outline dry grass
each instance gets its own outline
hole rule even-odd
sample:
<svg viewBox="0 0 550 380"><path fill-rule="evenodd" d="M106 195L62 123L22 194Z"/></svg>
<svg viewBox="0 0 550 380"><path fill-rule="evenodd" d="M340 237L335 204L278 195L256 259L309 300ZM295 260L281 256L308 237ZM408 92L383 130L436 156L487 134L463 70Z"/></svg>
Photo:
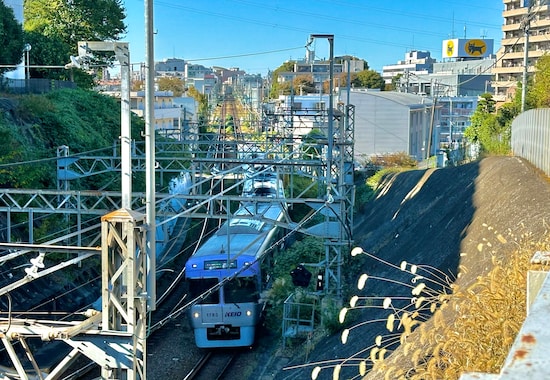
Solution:
<svg viewBox="0 0 550 380"><path fill-rule="evenodd" d="M391 296L384 299L382 307L390 312L385 320L387 334L376 338L372 344L346 361L316 368L312 372L312 379L316 379L320 371L332 369L334 379L338 379L343 365L357 367L357 378L374 379L408 379L412 380L427 379L458 379L463 372L499 373L525 317L526 303L526 281L527 271L532 268L530 260L535 251L545 251L550 249L550 241L546 233L543 239L536 239L528 234L518 237L501 235L488 226L484 227L493 232L494 241L485 240L477 245L477 250L491 256L491 266L487 274L468 281L462 281L462 277L467 277L468 268L461 266L458 278L453 279L429 267L402 262L400 268L411 276L410 283L402 283L411 289L410 305L400 309L393 308ZM344 322L347 314L360 307L361 297L357 296L350 299L350 306L342 309L339 322ZM508 255L502 255L498 250L504 243L514 242L516 249ZM373 276L365 274L360 278L358 286L361 291ZM341 341L345 344L355 326L344 330ZM395 341L400 343L392 354L390 348ZM369 254L359 250L354 253ZM392 263L384 263L394 267ZM363 324L377 321L368 321Z"/></svg>

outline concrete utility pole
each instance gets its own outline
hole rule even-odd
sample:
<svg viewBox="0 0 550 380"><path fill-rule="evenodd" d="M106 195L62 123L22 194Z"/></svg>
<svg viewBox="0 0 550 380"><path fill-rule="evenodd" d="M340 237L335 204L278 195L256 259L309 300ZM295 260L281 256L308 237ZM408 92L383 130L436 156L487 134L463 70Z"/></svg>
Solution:
<svg viewBox="0 0 550 380"><path fill-rule="evenodd" d="M521 112L525 111L526 96L527 90L528 63L529 38L530 28L530 23L532 16L532 6L530 2L527 8L527 14L522 21L522 25L524 32L524 49L523 66L522 87L521 108Z"/></svg>
<svg viewBox="0 0 550 380"><path fill-rule="evenodd" d="M156 215L155 202L156 204L155 189L156 185L155 172L156 161L155 156L155 150L154 95L154 47L153 38L154 34L153 19L153 0L145 0L145 29L146 39L145 43L146 49L146 67L145 86L146 90L145 119L146 168L146 222L148 227L147 252L149 263L147 278L148 307L150 311L155 310L156 300L156 278L155 274L156 270Z"/></svg>

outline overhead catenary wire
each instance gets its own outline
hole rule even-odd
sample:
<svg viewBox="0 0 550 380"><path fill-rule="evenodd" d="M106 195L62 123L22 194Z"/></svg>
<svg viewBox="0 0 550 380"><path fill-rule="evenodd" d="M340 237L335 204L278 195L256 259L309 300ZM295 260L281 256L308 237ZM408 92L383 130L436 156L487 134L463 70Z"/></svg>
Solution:
<svg viewBox="0 0 550 380"><path fill-rule="evenodd" d="M158 1L157 4L164 7L183 10L183 11L217 17L221 19L232 19L248 25L257 25L279 29L301 32L308 35L312 32L311 28L302 28L295 26L290 26L271 22L264 20L258 20L244 17L233 14L224 13L181 5L166 1ZM330 15L314 12L306 12L279 6L275 8L267 5L236 0L233 2L242 2L247 3L256 7L266 7L274 10L278 13L307 13L305 17L317 19L336 20L347 24L354 23L358 25L365 26L364 20L353 20L348 17L339 19L334 15ZM378 38L367 38L363 35L347 35L339 33L337 39L342 40L365 42L386 46L389 45L410 48L410 44L406 43L401 43L395 40L389 41L384 41ZM434 33L427 32L423 29L418 29L412 30L405 28L392 26L392 24L382 24L377 26L377 29L397 30L406 33L437 35ZM352 7L367 10L371 13L373 9L370 5L367 7L345 2L338 2L344 7ZM415 18L422 18L445 22L449 22L446 18L415 14ZM496 25L484 23L470 23L492 29L497 29ZM400 13L392 9L376 8L378 11L387 12L393 15ZM411 16L407 13L401 13L409 17Z"/></svg>

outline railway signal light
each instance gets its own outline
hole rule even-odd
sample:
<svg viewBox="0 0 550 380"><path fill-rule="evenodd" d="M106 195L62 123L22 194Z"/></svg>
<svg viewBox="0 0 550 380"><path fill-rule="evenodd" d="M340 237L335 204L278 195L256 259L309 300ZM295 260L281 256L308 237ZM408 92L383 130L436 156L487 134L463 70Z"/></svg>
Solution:
<svg viewBox="0 0 550 380"><path fill-rule="evenodd" d="M316 286L316 290L318 291L322 291L324 288L324 271L320 269L317 275Z"/></svg>

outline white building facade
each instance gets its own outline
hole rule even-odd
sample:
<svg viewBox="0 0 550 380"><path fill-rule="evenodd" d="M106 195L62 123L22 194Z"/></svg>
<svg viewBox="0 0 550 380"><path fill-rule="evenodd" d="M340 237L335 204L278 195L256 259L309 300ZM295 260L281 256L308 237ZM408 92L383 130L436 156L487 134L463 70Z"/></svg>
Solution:
<svg viewBox="0 0 550 380"><path fill-rule="evenodd" d="M186 127L196 121L196 105L194 100L183 100L174 97L172 91L156 91L154 95L154 126L155 130L163 131L166 136L178 136L190 128ZM144 117L145 107L145 91L138 91L130 93L130 107L132 112L141 117Z"/></svg>
<svg viewBox="0 0 550 380"><path fill-rule="evenodd" d="M399 75L410 75L414 76L421 75L425 75L431 73L433 69L433 64L436 60L432 58L429 51L423 51L413 50L405 53L405 59L396 63L397 64L383 66L382 77L386 84L391 84L395 77Z"/></svg>
<svg viewBox="0 0 550 380"><path fill-rule="evenodd" d="M359 160L366 157L405 152L419 161L427 158L428 148L432 155L436 154L436 148L434 142L435 126L439 124L440 114L440 107L433 107L433 103L430 98L412 94L384 91L376 91L354 89L350 90L350 104L355 105L355 155Z"/></svg>

